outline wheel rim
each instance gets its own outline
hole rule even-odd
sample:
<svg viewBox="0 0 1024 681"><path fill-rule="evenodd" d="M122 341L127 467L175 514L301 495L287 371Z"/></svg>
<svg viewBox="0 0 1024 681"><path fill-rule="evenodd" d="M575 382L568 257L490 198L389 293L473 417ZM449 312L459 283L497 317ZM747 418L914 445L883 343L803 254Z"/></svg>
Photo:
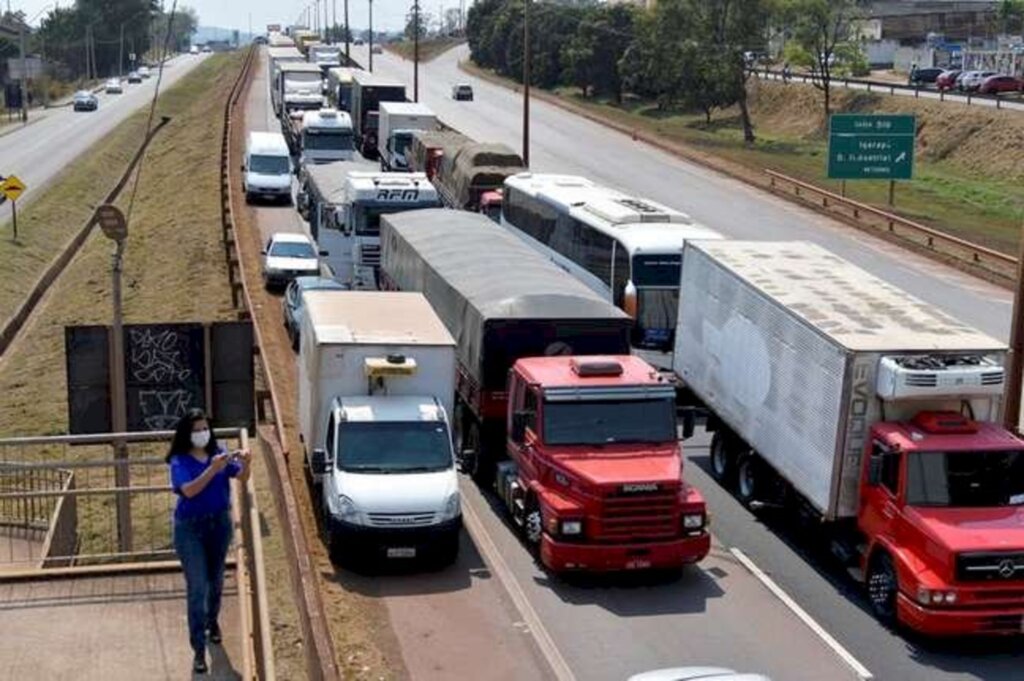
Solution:
<svg viewBox="0 0 1024 681"><path fill-rule="evenodd" d="M753 497L756 487L756 478L753 469L753 463L748 460L741 465L739 477L739 489L741 496L748 499Z"/></svg>
<svg viewBox="0 0 1024 681"><path fill-rule="evenodd" d="M717 477L724 477L727 469L727 458L724 445L718 437L713 442L711 453L711 461L712 469Z"/></svg>
<svg viewBox="0 0 1024 681"><path fill-rule="evenodd" d="M891 612L891 606L894 594L894 578L891 570L888 566L883 564L872 572L868 581L868 588L869 598L876 612L887 615Z"/></svg>
<svg viewBox="0 0 1024 681"><path fill-rule="evenodd" d="M527 541L531 544L539 544L541 540L542 530L542 523L540 511L536 508L528 512L524 526L525 533Z"/></svg>

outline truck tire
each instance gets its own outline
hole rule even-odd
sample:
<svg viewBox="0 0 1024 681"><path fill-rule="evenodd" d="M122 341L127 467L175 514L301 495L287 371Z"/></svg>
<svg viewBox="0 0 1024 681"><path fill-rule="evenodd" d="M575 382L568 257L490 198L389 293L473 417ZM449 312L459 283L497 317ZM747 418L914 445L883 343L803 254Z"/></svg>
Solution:
<svg viewBox="0 0 1024 681"><path fill-rule="evenodd" d="M710 470L713 478L728 489L734 483L736 472L736 457L733 436L725 431L719 430L714 433L710 448Z"/></svg>
<svg viewBox="0 0 1024 681"><path fill-rule="evenodd" d="M755 453L750 452L740 456L736 469L736 486L737 496L744 505L749 507L758 497L761 491L764 475L763 466Z"/></svg>
<svg viewBox="0 0 1024 681"><path fill-rule="evenodd" d="M890 625L894 623L896 616L896 598L898 590L898 580L890 555L884 551L879 551L872 556L867 571L865 582L871 607L877 618L885 624Z"/></svg>
<svg viewBox="0 0 1024 681"><path fill-rule="evenodd" d="M522 527L523 537L526 544L532 555L539 556L541 540L543 535L543 522L539 505L534 497L530 496L526 502L524 520Z"/></svg>

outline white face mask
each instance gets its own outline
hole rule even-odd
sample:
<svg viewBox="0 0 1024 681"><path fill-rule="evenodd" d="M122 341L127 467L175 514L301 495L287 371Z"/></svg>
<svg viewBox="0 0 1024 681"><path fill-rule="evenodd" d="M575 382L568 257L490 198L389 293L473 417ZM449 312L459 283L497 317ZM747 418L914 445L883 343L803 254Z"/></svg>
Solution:
<svg viewBox="0 0 1024 681"><path fill-rule="evenodd" d="M204 449L209 443L211 435L209 430L195 431L191 433L191 443L195 448Z"/></svg>

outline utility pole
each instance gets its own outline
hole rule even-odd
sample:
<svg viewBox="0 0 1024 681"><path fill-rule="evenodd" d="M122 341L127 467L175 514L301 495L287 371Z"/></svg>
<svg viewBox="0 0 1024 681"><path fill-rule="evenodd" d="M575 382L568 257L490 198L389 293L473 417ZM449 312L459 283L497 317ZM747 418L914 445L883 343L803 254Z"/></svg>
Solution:
<svg viewBox="0 0 1024 681"><path fill-rule="evenodd" d="M124 74L123 69L124 40L124 29L125 25L123 22L120 26L120 35L119 58L119 77L123 79Z"/></svg>
<svg viewBox="0 0 1024 681"><path fill-rule="evenodd" d="M523 134L522 143L523 147L522 156L524 164L529 168L529 102L531 67L530 60L531 54L529 32L529 11L531 0L524 0L524 47L523 70Z"/></svg>
<svg viewBox="0 0 1024 681"><path fill-rule="evenodd" d="M332 0L332 10L331 33L331 44L337 44L337 36L336 34L338 25L337 22L337 7L336 0Z"/></svg>
<svg viewBox="0 0 1024 681"><path fill-rule="evenodd" d="M329 30L329 12L328 14L329 6L327 0L323 0L324 16L324 43L330 43Z"/></svg>
<svg viewBox="0 0 1024 681"><path fill-rule="evenodd" d="M374 39L373 30L373 0L368 0L369 4L369 60L368 64L369 70L372 74L373 68L373 37Z"/></svg>
<svg viewBox="0 0 1024 681"><path fill-rule="evenodd" d="M23 123L27 123L28 115L27 107L28 107L26 87L27 69L27 65L25 59L25 22L23 19L19 21L19 46L21 69L19 83L21 99L21 118Z"/></svg>
<svg viewBox="0 0 1024 681"><path fill-rule="evenodd" d="M1004 407L1004 427L1012 432L1018 432L1021 406L1022 392L1024 388L1024 223L1022 223L1019 248L1016 288L1012 310L1010 348L1007 386Z"/></svg>
<svg viewBox="0 0 1024 681"><path fill-rule="evenodd" d="M419 0L414 0L414 97L413 101L418 103L418 79L419 57L420 12L419 7Z"/></svg>
<svg viewBox="0 0 1024 681"><path fill-rule="evenodd" d="M349 0L344 0L344 20L345 32L344 36L345 46L345 53L347 65L351 65L350 50L350 42L349 13Z"/></svg>

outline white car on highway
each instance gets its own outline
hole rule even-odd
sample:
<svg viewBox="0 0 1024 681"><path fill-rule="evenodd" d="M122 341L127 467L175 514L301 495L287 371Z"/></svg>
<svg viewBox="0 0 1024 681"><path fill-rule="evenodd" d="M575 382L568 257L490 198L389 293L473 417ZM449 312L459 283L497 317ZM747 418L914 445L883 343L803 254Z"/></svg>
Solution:
<svg viewBox="0 0 1024 681"><path fill-rule="evenodd" d="M105 94L123 94L123 87L120 78L111 78L106 81L105 86Z"/></svg>
<svg viewBox="0 0 1024 681"><path fill-rule="evenodd" d="M292 178L293 166L289 149L282 133L258 132L251 132L248 137L245 156L241 170L243 174L242 187L247 203L251 203L256 197L291 203Z"/></svg>
<svg viewBox="0 0 1024 681"><path fill-rule="evenodd" d="M146 79L150 78L151 72L148 66L140 66L137 70L137 72L141 78Z"/></svg>
<svg viewBox="0 0 1024 681"><path fill-rule="evenodd" d="M262 273L264 284L267 289L287 286L294 278L302 276L318 276L320 272L320 257L328 254L324 252L319 252L310 237L299 233L279 232L272 235L263 251L263 269Z"/></svg>

